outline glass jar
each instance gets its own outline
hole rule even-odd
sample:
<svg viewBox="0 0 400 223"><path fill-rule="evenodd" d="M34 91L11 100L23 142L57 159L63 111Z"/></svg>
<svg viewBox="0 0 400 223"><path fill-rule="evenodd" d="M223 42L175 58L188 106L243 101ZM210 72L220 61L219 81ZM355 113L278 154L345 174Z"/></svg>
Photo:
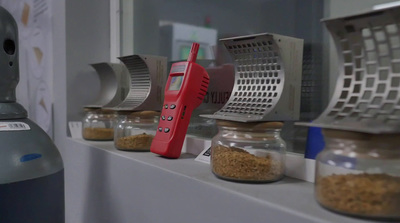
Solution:
<svg viewBox="0 0 400 223"><path fill-rule="evenodd" d="M214 137L217 134L218 130L215 119L204 118L197 116L192 115L188 128L187 133L187 135L191 135L199 138L203 138L210 139Z"/></svg>
<svg viewBox="0 0 400 223"><path fill-rule="evenodd" d="M153 111L142 111L138 112L131 112L124 117L126 118L120 118L118 122L115 127L114 144L116 148L120 150L139 151L149 151L153 139L156 133L160 113Z"/></svg>
<svg viewBox="0 0 400 223"><path fill-rule="evenodd" d="M324 207L330 210L340 213L354 216L370 218L395 219L400 220L400 136L391 134L378 135L346 131L332 130L324 129L325 149L318 154L316 161L316 172L315 195L317 202Z"/></svg>
<svg viewBox="0 0 400 223"><path fill-rule="evenodd" d="M212 139L211 152L211 167L213 174L222 179L233 181L256 183L263 182L271 182L279 180L284 177L285 165L285 160L286 144L279 134L284 123L278 122L269 122L245 123L217 120L217 124L219 131L217 135Z"/></svg>
<svg viewBox="0 0 400 223"><path fill-rule="evenodd" d="M96 108L85 108L84 110L86 114L85 115L82 122L83 122L82 127L83 128L82 133L82 137L87 140L102 141L108 141L113 140L114 134L114 123L117 116L115 111L106 109Z"/></svg>

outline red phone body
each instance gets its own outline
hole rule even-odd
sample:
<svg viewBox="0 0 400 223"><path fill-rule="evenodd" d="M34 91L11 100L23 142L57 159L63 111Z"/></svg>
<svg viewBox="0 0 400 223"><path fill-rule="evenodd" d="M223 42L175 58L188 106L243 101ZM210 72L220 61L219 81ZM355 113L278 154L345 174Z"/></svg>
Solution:
<svg viewBox="0 0 400 223"><path fill-rule="evenodd" d="M201 104L207 92L209 81L209 76L203 67L195 63L199 46L197 43L193 43L191 51L187 62L179 62L172 64L169 76L166 84L164 102L156 135L153 139L150 150L152 152L168 158L179 158L190 120L193 110Z"/></svg>

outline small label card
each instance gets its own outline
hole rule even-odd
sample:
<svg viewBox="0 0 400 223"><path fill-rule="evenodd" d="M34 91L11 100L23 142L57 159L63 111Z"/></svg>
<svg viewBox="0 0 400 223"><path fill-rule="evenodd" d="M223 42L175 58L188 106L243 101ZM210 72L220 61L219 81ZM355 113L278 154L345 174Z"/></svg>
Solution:
<svg viewBox="0 0 400 223"><path fill-rule="evenodd" d="M207 148L206 148L194 159L197 161L205 163L210 164L211 151L211 147Z"/></svg>
<svg viewBox="0 0 400 223"><path fill-rule="evenodd" d="M70 121L69 123L68 121L69 127L69 128L71 135L72 138L77 139L82 138L82 122L76 121Z"/></svg>

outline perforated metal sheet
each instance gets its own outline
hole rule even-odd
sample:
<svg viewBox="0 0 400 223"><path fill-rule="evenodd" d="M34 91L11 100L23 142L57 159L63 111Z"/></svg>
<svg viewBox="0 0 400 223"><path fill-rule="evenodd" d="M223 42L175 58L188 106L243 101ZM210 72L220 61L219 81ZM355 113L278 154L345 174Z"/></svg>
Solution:
<svg viewBox="0 0 400 223"><path fill-rule="evenodd" d="M153 56L147 55L133 55L118 58L126 65L129 72L129 77L130 87L126 98L118 105L113 108L117 110L161 110L164 88L167 74L166 73L166 69L167 61L166 57Z"/></svg>
<svg viewBox="0 0 400 223"><path fill-rule="evenodd" d="M321 55L322 51L319 46L310 44L305 44L304 47L302 73L301 101L300 114L300 120L306 121L310 121L316 118L320 115L323 110L322 103L322 91L323 93L322 77L321 73L322 69L321 65L322 63Z"/></svg>
<svg viewBox="0 0 400 223"><path fill-rule="evenodd" d="M100 92L97 98L94 103L90 105L84 106L90 108L109 107L113 107L121 103L127 95L127 89L129 89L128 76L128 71L124 65L115 63L103 62L101 63L90 64L96 71L99 77L100 81Z"/></svg>
<svg viewBox="0 0 400 223"><path fill-rule="evenodd" d="M235 80L233 90L229 99L223 108L212 115L201 115L204 117L240 121L244 122L266 120L292 120L298 118L299 110L299 102L300 88L303 41L298 39L272 34L264 33L262 34L231 38L221 40L235 62ZM278 106L279 102L283 103L286 99L286 106ZM285 62L288 66L284 66Z"/></svg>
<svg viewBox="0 0 400 223"><path fill-rule="evenodd" d="M400 132L400 26L400 7L368 12L354 16L325 20L326 25L334 39L338 53L340 72L334 94L329 105L321 115L309 125L329 128L371 133L379 133Z"/></svg>

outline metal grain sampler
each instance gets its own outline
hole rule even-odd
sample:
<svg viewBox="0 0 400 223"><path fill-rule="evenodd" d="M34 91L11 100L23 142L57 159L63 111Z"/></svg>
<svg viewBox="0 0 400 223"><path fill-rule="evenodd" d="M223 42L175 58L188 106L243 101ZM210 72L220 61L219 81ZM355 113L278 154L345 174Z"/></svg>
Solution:
<svg viewBox="0 0 400 223"><path fill-rule="evenodd" d="M244 122L267 121L282 121L299 120L299 115L302 71L303 40L276 34L263 33L260 34L223 39L219 40L223 43L230 54L235 64L235 80L231 96L223 108L211 115L200 115L203 117Z"/></svg>
<svg viewBox="0 0 400 223"><path fill-rule="evenodd" d="M116 110L151 110L160 111L162 108L163 98L165 85L167 78L167 58L165 57L148 55L131 55L118 58L125 64L129 72L129 79L130 87L126 98L118 105L112 108Z"/></svg>
<svg viewBox="0 0 400 223"><path fill-rule="evenodd" d="M313 126L332 129L344 130L377 134L382 133L400 133L400 25L400 7L393 7L340 18L328 19L324 21L334 40L339 58L339 73L334 94L327 108L318 118L311 123L299 123L300 125Z"/></svg>
<svg viewBox="0 0 400 223"><path fill-rule="evenodd" d="M99 76L100 80L100 91L98 97L93 104L84 106L90 108L113 107L119 105L127 96L130 87L129 80L129 74L127 69L125 65L116 63L103 62L101 63L90 64L96 71Z"/></svg>

